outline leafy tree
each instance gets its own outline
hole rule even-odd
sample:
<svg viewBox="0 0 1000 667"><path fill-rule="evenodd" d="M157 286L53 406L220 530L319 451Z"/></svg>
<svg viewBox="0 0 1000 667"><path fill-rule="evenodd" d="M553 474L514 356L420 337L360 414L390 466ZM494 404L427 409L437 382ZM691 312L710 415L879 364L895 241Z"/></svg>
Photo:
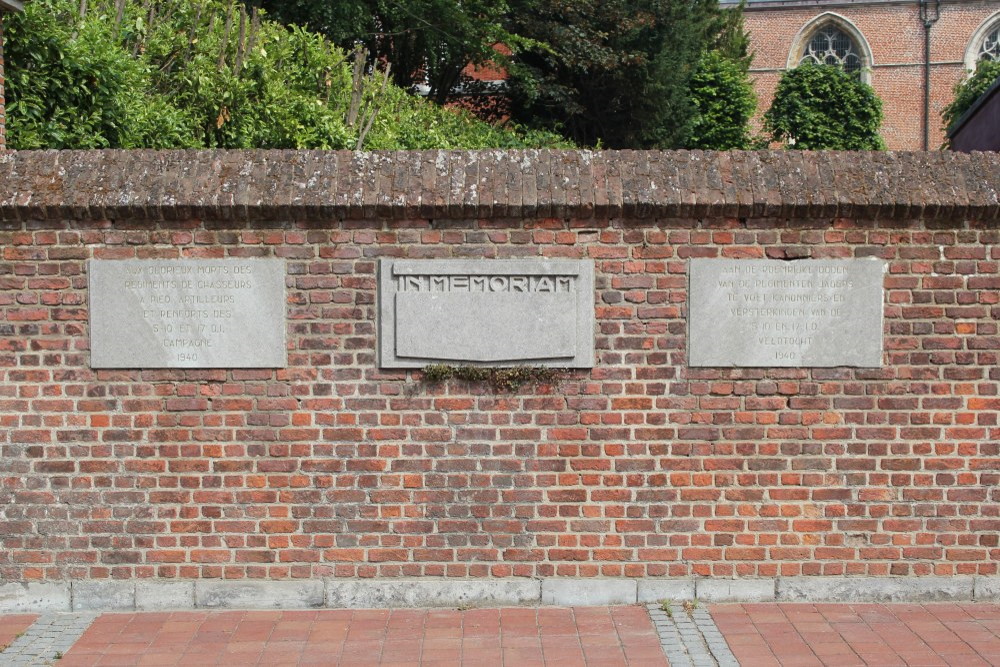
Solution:
<svg viewBox="0 0 1000 667"><path fill-rule="evenodd" d="M781 78L771 108L765 113L764 124L774 141L782 142L790 148L810 150L885 150L885 144L878 131L882 121L882 104L873 89L839 67L806 63L784 73Z"/></svg>
<svg viewBox="0 0 1000 667"><path fill-rule="evenodd" d="M549 145L560 140L553 135L516 133L488 126L465 113L440 108L388 84L381 73L353 66L349 56L318 35L296 27L288 28L245 10L236 0L95 0L82 17L78 0L34 0L8 22L7 56L9 144L14 148L174 147L265 148L387 148L466 148Z"/></svg>
<svg viewBox="0 0 1000 667"><path fill-rule="evenodd" d="M551 130L558 130L578 144L638 148L673 148L687 145L692 137L697 109L689 93L689 84L703 53L713 46L723 23L717 0L513 0L509 30L536 43L518 53L510 70L511 107L517 120Z"/></svg>
<svg viewBox="0 0 1000 667"><path fill-rule="evenodd" d="M743 150L755 147L759 141L752 138L749 123L757 107L757 98L748 72L753 58L749 50L749 36L744 27L741 2L740 7L720 12L710 33L714 38L711 50L703 53L689 85L689 93L696 109L691 136L685 147L712 150Z"/></svg>
<svg viewBox="0 0 1000 667"><path fill-rule="evenodd" d="M722 10L711 0L343 0L247 0L260 3L288 23L299 22L325 34L344 47L360 41L381 60L392 64L394 81L405 88L426 81L432 98L441 104L455 99L457 91L475 91L476 83L461 73L468 64L492 63L508 69L509 93L461 101L484 117L513 116L521 123L561 133L579 143L617 147L745 146L739 127L749 99L740 77L748 80L749 40L742 23L742 8ZM729 123L719 137L707 137L706 124L719 121ZM726 115L722 110L723 97L734 94L736 108ZM694 91L688 87L699 68L705 68ZM725 65L716 57L702 58L711 49L729 64ZM496 50L499 43L511 48L511 55ZM703 108L709 115L698 121Z"/></svg>
<svg viewBox="0 0 1000 667"><path fill-rule="evenodd" d="M429 86L431 99L443 104L451 99L459 83L469 86L472 82L462 74L467 65L503 61L507 56L493 48L499 43L515 50L528 42L504 27L510 9L506 0L335 0L260 0L263 6L277 18L287 23L297 23L322 33L344 48L350 48L356 43L362 43L377 60L390 63L394 84L409 89L420 83Z"/></svg>
<svg viewBox="0 0 1000 667"><path fill-rule="evenodd" d="M753 145L748 123L756 110L756 97L745 66L740 61L727 58L719 51L710 51L702 56L698 68L692 77L689 89L696 113L693 119L691 135L686 147L713 150L750 149Z"/></svg>
<svg viewBox="0 0 1000 667"><path fill-rule="evenodd" d="M742 0L738 6L722 10L716 15L709 27L709 34L712 38L711 45L711 50L718 52L724 58L735 61L748 70L753 61L753 54L749 51L750 43L749 33L745 28L743 12L747 0Z"/></svg>
<svg viewBox="0 0 1000 667"><path fill-rule="evenodd" d="M91 20L79 24L68 4L36 1L26 5L24 13L10 17L6 22L6 101L8 144L13 148L84 148L191 147L197 144L190 122L191 118L150 86L150 69L117 43L112 22Z"/></svg>
<svg viewBox="0 0 1000 667"><path fill-rule="evenodd" d="M952 126L975 102L985 92L1000 78L1000 61L981 60L978 64L972 76L956 84L954 88L954 100L942 110L941 114L946 130Z"/></svg>
<svg viewBox="0 0 1000 667"><path fill-rule="evenodd" d="M372 12L372 2L368 0L245 0L249 7L263 8L271 18L285 24L295 24L324 35L335 44L348 50L352 49L356 43L365 41L375 30L375 18Z"/></svg>

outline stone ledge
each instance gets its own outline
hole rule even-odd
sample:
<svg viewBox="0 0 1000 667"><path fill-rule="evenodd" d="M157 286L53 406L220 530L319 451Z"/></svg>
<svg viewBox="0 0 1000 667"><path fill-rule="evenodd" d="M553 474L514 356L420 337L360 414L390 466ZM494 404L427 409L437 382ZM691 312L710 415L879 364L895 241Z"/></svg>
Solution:
<svg viewBox="0 0 1000 667"><path fill-rule="evenodd" d="M698 579L696 583L695 598L705 602L768 602L776 600L776 579Z"/></svg>
<svg viewBox="0 0 1000 667"><path fill-rule="evenodd" d="M419 607L576 606L625 605L696 599L706 602L873 602L1000 601L1000 577L961 576L951 577L785 577L773 579L589 579L343 579L305 580L93 580L64 582L12 582L0 584L0 613L90 610L97 611L195 609L394 608Z"/></svg>
<svg viewBox="0 0 1000 667"><path fill-rule="evenodd" d="M325 589L323 580L288 580L276 581L254 580L199 580L195 582L194 603L197 608L218 609L295 609L324 607L325 602Z"/></svg>
<svg viewBox="0 0 1000 667"><path fill-rule="evenodd" d="M557 579L553 578L541 580L541 601L543 605L566 606L605 606L637 604L638 599L638 579Z"/></svg>
<svg viewBox="0 0 1000 667"><path fill-rule="evenodd" d="M538 605L542 599L540 581L529 579L434 580L412 579L388 580L384 579L360 580L347 580L327 579L326 606L332 608L448 607L485 606Z"/></svg>
<svg viewBox="0 0 1000 667"><path fill-rule="evenodd" d="M953 577L920 577L904 578L856 577L793 577L777 579L777 601L806 602L835 600L846 602L930 602L974 599L974 576L957 576Z"/></svg>
<svg viewBox="0 0 1000 667"><path fill-rule="evenodd" d="M330 223L340 220L493 219L571 218L580 220L755 217L831 223L834 219L988 221L1000 219L1000 153L811 152L595 151L522 150L373 152L249 150L13 151L0 154L0 222L50 220L123 221L130 226L145 221L187 221L201 218L220 228L279 227L306 221Z"/></svg>
<svg viewBox="0 0 1000 667"><path fill-rule="evenodd" d="M0 613L14 613L60 611L71 611L71 588L69 582L12 582L0 584Z"/></svg>
<svg viewBox="0 0 1000 667"><path fill-rule="evenodd" d="M977 601L1000 601L1000 577L974 577L973 586L973 599Z"/></svg>
<svg viewBox="0 0 1000 667"><path fill-rule="evenodd" d="M692 579L650 579L638 579L637 602L642 603L649 603L666 601L687 600L696 599L696 581Z"/></svg>
<svg viewBox="0 0 1000 667"><path fill-rule="evenodd" d="M195 586L195 581L183 580L137 580L135 591L135 608L139 611L149 611L192 608L196 607Z"/></svg>
<svg viewBox="0 0 1000 667"><path fill-rule="evenodd" d="M136 608L136 580L77 580L71 582L72 606L72 611L119 611L132 610Z"/></svg>

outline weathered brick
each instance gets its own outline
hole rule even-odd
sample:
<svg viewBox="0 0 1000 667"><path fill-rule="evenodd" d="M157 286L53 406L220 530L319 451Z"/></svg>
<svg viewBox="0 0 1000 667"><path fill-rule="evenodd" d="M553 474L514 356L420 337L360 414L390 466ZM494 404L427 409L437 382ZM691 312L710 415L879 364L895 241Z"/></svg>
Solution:
<svg viewBox="0 0 1000 667"><path fill-rule="evenodd" d="M809 573L893 574L993 573L996 566L995 488L1000 478L997 302L996 220L997 158L975 155L941 162L929 156L520 152L491 154L485 168L474 153L425 152L397 157L250 152L191 152L184 160L111 152L59 154L59 168L131 190L110 201L99 190L35 193L55 199L34 212L75 210L79 218L20 221L27 211L0 206L0 217L11 215L0 246L19 249L9 274L0 270L0 443L11 502L0 540L9 578L77 576L81 553L113 577L163 576L179 577L442 576L772 576ZM596 257L597 367L566 374L558 383L499 394L475 383L426 384L415 374L380 372L375 366L375 257L562 255ZM85 260L96 257L238 256L290 257L288 369L92 371L87 361ZM686 367L687 257L863 257L875 250L887 259L886 364L880 369L692 369ZM975 202L927 187L911 192L911 172L951 169L942 182L963 182ZM213 190L247 165L242 209L209 204ZM0 172L51 170L54 154L5 155ZM295 204L286 179L284 166L330 185ZM136 206L149 178L173 204ZM88 219L97 212L119 214L114 225ZM482 185L475 198L463 190L471 178ZM918 216L929 209L939 216L932 226ZM74 209L59 208L58 198L74 198ZM256 208L257 191L274 195Z"/></svg>

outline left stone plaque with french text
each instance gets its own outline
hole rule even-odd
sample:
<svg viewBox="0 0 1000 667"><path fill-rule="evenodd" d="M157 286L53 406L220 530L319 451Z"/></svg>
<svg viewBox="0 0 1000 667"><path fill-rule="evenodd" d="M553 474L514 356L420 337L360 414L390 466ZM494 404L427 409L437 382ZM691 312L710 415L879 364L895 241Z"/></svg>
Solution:
<svg viewBox="0 0 1000 667"><path fill-rule="evenodd" d="M247 259L151 260L90 260L88 264L89 286L91 366L97 368L280 368L287 366L286 331L285 260L253 258Z"/></svg>

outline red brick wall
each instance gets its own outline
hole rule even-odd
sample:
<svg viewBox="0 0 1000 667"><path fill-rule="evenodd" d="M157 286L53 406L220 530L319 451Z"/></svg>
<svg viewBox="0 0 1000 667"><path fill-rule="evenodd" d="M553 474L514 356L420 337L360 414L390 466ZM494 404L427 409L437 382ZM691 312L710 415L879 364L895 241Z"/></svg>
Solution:
<svg viewBox="0 0 1000 667"><path fill-rule="evenodd" d="M401 577L901 575L997 574L1000 557L1000 245L997 157L980 155L447 153L360 155L325 153L184 153L9 153L0 167L0 579ZM569 373L560 383L501 394L459 382L427 387L417 372L381 371L375 366L376 261L383 257L572 257L596 260L597 366ZM88 366L87 259L248 256L287 258L289 365L285 370L92 370ZM883 369L694 369L686 367L686 268L690 257L868 257L887 259ZM463 175L481 184L477 196L447 188Z"/></svg>
<svg viewBox="0 0 1000 667"><path fill-rule="evenodd" d="M751 38L751 48L755 55L753 66L761 114L770 106L781 70L785 69L796 36L805 25L826 11L833 12L851 21L869 42L875 65L871 72L871 83L883 102L885 115L882 133L889 148L896 150L920 150L923 137L923 80L924 32L917 2L859 4L854 6L835 2L824 2L792 7L750 8L745 12L745 24ZM965 74L963 59L974 33L983 21L1000 11L1000 0L973 0L969 2L942 2L939 21L931 29L931 51L932 71L931 88L930 149L939 148L945 139L940 115L941 111L953 98L952 88Z"/></svg>

